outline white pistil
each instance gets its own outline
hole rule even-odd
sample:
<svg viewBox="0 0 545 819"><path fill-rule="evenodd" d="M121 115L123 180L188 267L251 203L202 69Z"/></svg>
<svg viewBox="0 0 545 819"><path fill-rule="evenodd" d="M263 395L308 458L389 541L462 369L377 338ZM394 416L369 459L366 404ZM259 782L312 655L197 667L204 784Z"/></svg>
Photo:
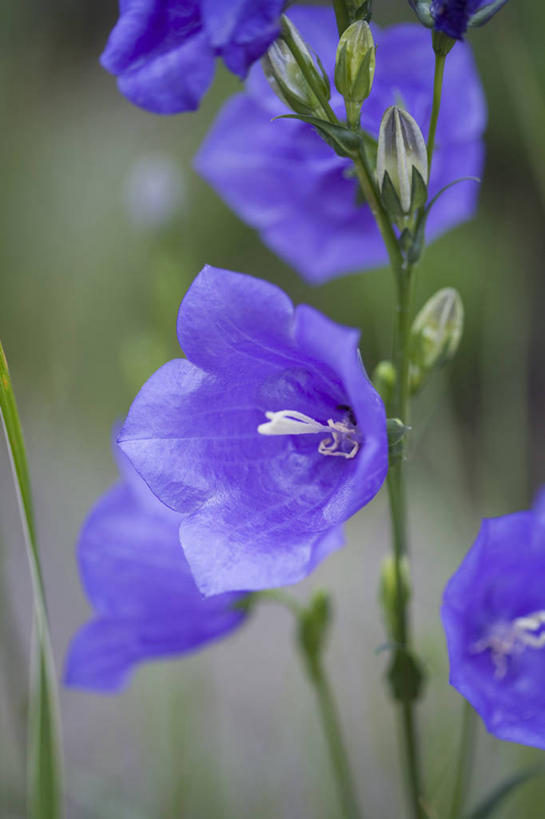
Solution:
<svg viewBox="0 0 545 819"><path fill-rule="evenodd" d="M526 647L537 649L545 648L545 629L537 633L545 624L545 610L535 612L523 617L516 618L509 623L501 623L496 625L487 636L473 644L470 648L471 653L480 653L489 649L495 668L495 677L500 680L505 676L507 669L507 656L522 653Z"/></svg>
<svg viewBox="0 0 545 819"><path fill-rule="evenodd" d="M317 421L311 417L295 410L283 410L275 412L267 411L265 414L268 421L259 425L257 429L260 434L267 435L291 435L314 434L325 432L330 436L321 440L318 449L319 453L324 455L339 456L349 459L354 458L359 449L359 443L356 439L356 428L347 421L335 421L329 418L327 425ZM344 451L340 448L344 441L352 448L348 451Z"/></svg>

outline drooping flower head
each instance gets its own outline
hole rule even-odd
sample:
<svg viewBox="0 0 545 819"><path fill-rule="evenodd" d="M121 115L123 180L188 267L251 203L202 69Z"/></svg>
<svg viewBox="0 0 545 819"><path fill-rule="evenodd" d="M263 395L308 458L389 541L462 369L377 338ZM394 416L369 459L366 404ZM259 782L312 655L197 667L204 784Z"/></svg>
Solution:
<svg viewBox="0 0 545 819"><path fill-rule="evenodd" d="M364 270L388 262L385 248L368 206L363 203L350 160L338 157L309 124L293 120L270 121L276 115L289 113L269 85L259 64L249 74L246 91L233 97L221 111L196 160L196 168L239 216L259 231L263 241L311 282L319 283L342 274ZM397 26L383 30L373 28L377 51L373 88L362 109L362 127L377 140L384 110L395 104L405 107L426 134L431 111L434 56L427 33L419 24ZM448 57L429 191L430 199L443 187L461 176L480 176L484 152L482 138L486 117L484 96L469 48L461 43ZM334 15L330 8L293 6L289 15L331 76L332 106L341 119L344 115L344 104L332 81L338 35ZM476 206L478 185L466 181L446 191L431 210L426 235L432 239L471 217Z"/></svg>
<svg viewBox="0 0 545 819"><path fill-rule="evenodd" d="M245 76L250 65L263 54L279 33L279 18L286 0L119 0L120 15L101 57L102 66L118 77L118 86L122 94L136 105L157 114L172 114L195 109L212 81L215 57L222 58L228 69L241 77Z"/></svg>
<svg viewBox="0 0 545 819"><path fill-rule="evenodd" d="M122 454L117 452L123 479L100 499L90 514L82 530L78 551L80 570L84 585L95 612L92 620L81 628L72 641L67 658L65 681L67 685L100 691L114 691L125 685L133 666L152 659L182 655L220 638L242 624L245 614L236 605L241 595L228 594L206 599L198 591L179 542L180 516L158 501Z"/></svg>
<svg viewBox="0 0 545 819"><path fill-rule="evenodd" d="M375 495L386 476L388 455L384 405L365 375L358 352L358 331L337 325L305 304L295 309L287 296L273 284L244 275L206 266L195 280L180 307L177 336L188 359L169 361L150 378L136 397L119 436L120 445L155 494L181 516L180 539L199 588L208 595L236 589L255 590L296 582L306 576L323 557L343 544L341 524Z"/></svg>
<svg viewBox="0 0 545 819"><path fill-rule="evenodd" d="M427 27L437 30L456 40L461 40L469 27L476 27L481 26L488 22L501 7L508 1L505 0L409 0L409 3L422 23Z"/></svg>
<svg viewBox="0 0 545 819"><path fill-rule="evenodd" d="M483 521L477 540L446 587L442 610L450 661L450 682L473 706L482 717L488 730L500 739L545 748L545 494L543 490L532 510Z"/></svg>

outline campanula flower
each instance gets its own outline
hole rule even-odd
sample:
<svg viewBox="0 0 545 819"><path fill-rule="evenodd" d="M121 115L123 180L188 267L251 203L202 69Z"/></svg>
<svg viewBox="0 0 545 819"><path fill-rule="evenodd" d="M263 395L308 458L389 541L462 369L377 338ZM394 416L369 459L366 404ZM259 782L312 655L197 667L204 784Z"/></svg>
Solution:
<svg viewBox="0 0 545 819"><path fill-rule="evenodd" d="M542 490L532 510L483 521L477 540L446 587L442 610L442 616L449 651L451 684L469 701L482 717L488 730L499 738L545 749L545 583L545 494Z"/></svg>
<svg viewBox="0 0 545 819"><path fill-rule="evenodd" d="M286 0L120 0L120 15L101 57L101 63L109 72L117 76L120 92L136 105L157 114L172 114L196 109L213 79L215 57L222 58L227 68L239 76L244 78L250 65L263 54L279 33L279 18Z"/></svg>
<svg viewBox="0 0 545 819"><path fill-rule="evenodd" d="M321 559L344 543L340 525L373 497L385 479L388 459L384 405L364 372L358 350L359 331L337 325L309 306L294 307L285 293L267 281L207 266L198 275L180 306L177 337L188 359L169 361L148 380L135 399L118 439L122 448L155 494L181 515L180 539L197 584L206 595L232 590L256 590L295 582L307 576Z"/></svg>
<svg viewBox="0 0 545 819"><path fill-rule="evenodd" d="M196 159L196 168L238 215L259 231L263 241L311 282L319 283L348 272L355 272L387 263L386 250L367 204L363 204L350 160L337 156L309 124L294 120L270 121L274 116L289 113L269 85L259 64L250 71L246 92L236 95L225 105ZM434 58L427 31L415 23L382 30L373 27L377 56L372 90L362 109L362 127L376 140L384 111L395 104L404 106L426 134L431 111ZM444 91L429 187L430 199L445 185L462 176L480 176L484 153L482 138L486 117L484 95L468 45L460 44L449 56L445 71ZM337 37L334 13L326 7L292 7L288 13L331 76L332 106L340 119L344 116L344 104L333 83ZM430 211L426 238L432 239L471 217L476 207L478 185L464 182L446 191Z"/></svg>
<svg viewBox="0 0 545 819"><path fill-rule="evenodd" d="M422 23L426 26L441 32L456 40L462 39L468 28L481 26L488 22L495 13L508 1L506 0L409 0L409 3Z"/></svg>
<svg viewBox="0 0 545 819"><path fill-rule="evenodd" d="M244 622L245 614L237 605L240 595L228 594L206 599L198 591L179 543L180 516L158 501L122 454L118 453L123 480L104 495L91 512L82 530L78 551L80 570L85 589L95 611L93 619L76 634L69 649L65 677L67 685L101 691L115 691L125 684L133 667L143 661L185 654L225 635Z"/></svg>

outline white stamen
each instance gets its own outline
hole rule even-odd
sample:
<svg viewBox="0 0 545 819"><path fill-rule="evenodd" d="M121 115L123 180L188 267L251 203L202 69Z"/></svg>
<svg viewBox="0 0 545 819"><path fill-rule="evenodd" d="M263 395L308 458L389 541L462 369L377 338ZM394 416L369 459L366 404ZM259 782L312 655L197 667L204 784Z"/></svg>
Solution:
<svg viewBox="0 0 545 819"><path fill-rule="evenodd" d="M538 634L533 633L545 625L545 611L537 611L526 616L514 619L511 623L501 623L496 625L487 636L476 642L470 648L471 653L480 653L490 649L491 657L495 667L495 675L496 679L502 679L507 672L507 660L508 656L522 653L526 647L540 649L545 646L545 630Z"/></svg>
<svg viewBox="0 0 545 819"><path fill-rule="evenodd" d="M358 451L360 445L356 438L356 428L347 421L335 421L329 418L326 426L309 416L294 410L283 410L275 412L267 411L265 414L268 421L259 425L257 429L260 434L267 435L290 435L313 434L324 432L329 433L331 437L324 438L319 444L318 449L319 453L324 455L339 456L349 459L354 458ZM344 441L352 447L348 452L341 450Z"/></svg>
<svg viewBox="0 0 545 819"><path fill-rule="evenodd" d="M258 426L258 432L265 435L285 435L314 434L324 431L328 431L328 426L321 424L309 416L297 411L285 410L275 412L266 412L265 414L269 421Z"/></svg>

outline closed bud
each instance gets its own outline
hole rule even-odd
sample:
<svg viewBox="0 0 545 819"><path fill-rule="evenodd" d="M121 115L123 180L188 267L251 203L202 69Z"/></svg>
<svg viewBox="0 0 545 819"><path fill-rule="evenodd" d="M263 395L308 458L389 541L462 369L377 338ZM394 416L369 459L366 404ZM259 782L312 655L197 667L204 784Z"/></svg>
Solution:
<svg viewBox="0 0 545 819"><path fill-rule="evenodd" d="M381 397L385 405L389 406L393 398L396 380L396 371L392 361L384 360L379 362L376 366L372 376L372 381L375 388Z"/></svg>
<svg viewBox="0 0 545 819"><path fill-rule="evenodd" d="M415 120L404 110L396 105L386 109L380 127L377 157L377 180L382 199L386 208L396 220L402 219L426 203L427 195L428 165L426 145L421 131Z"/></svg>
<svg viewBox="0 0 545 819"><path fill-rule="evenodd" d="M452 288L444 288L435 293L426 303L415 318L411 331L411 365L415 370L415 374L439 368L452 359L456 352L463 332L464 311L462 301L458 292Z"/></svg>
<svg viewBox="0 0 545 819"><path fill-rule="evenodd" d="M262 61L265 74L275 92L294 112L307 116L324 117L322 101L328 101L330 97L330 88L329 81L323 70L318 70L310 51L294 25L286 16L282 17L282 35L270 46Z"/></svg>
<svg viewBox="0 0 545 819"><path fill-rule="evenodd" d="M381 570L379 589L379 598L388 632L391 639L395 641L399 640L397 613L401 605L403 607L408 603L411 591L408 560L402 557L399 566L399 577L400 585L398 590L398 573L395 560L392 556L388 556L384 559Z"/></svg>
<svg viewBox="0 0 545 819"><path fill-rule="evenodd" d="M347 112L348 124L352 127L359 127L361 106L370 93L372 87L375 69L375 46L371 30L367 22L358 19L344 31L340 39L337 50L335 69L335 83L337 90L344 96Z"/></svg>

